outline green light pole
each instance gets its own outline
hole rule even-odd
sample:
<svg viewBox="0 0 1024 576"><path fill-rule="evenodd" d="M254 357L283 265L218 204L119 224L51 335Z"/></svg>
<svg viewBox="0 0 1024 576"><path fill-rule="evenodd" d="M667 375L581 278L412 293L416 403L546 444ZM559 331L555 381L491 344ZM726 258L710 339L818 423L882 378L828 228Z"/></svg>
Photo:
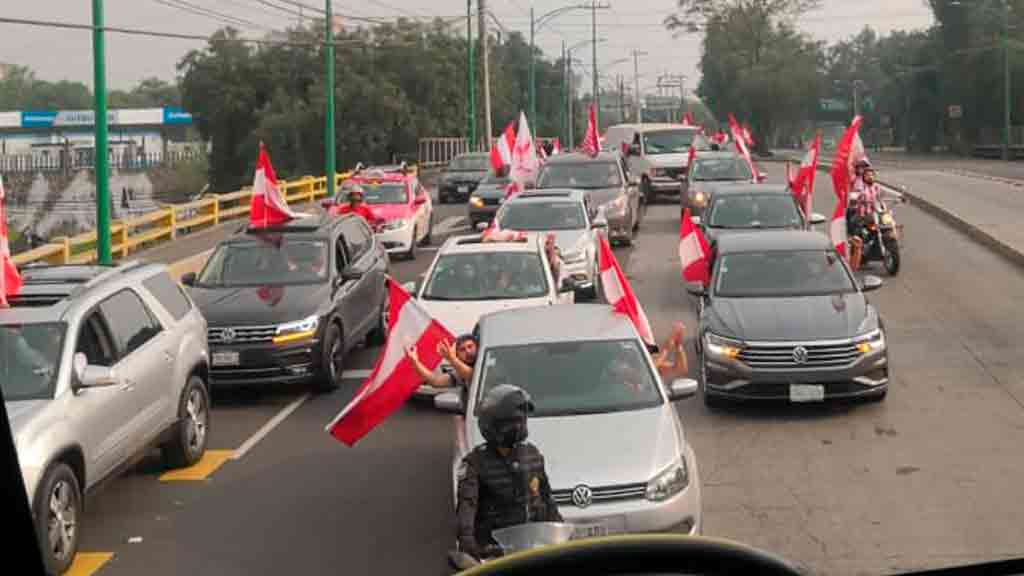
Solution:
<svg viewBox="0 0 1024 576"><path fill-rule="evenodd" d="M467 0L467 14L466 18L467 28L467 75L468 109L467 128L470 146L471 151L476 151L477 147L476 113L475 90L475 72L474 49L472 34L472 0Z"/></svg>
<svg viewBox="0 0 1024 576"><path fill-rule="evenodd" d="M1011 91L1010 58L1008 43L1009 17L1009 0L1003 0L1003 6L1004 10L1003 21L1002 47L1004 52L1004 118L1003 141L1003 159L1008 161L1012 159L1012 155L1010 147L1011 139Z"/></svg>
<svg viewBox="0 0 1024 576"><path fill-rule="evenodd" d="M325 0L326 4L325 8L326 18L325 40L326 92L325 152L325 170L328 198L335 197L336 177L335 98L335 56L333 30L333 17L331 0Z"/></svg>
<svg viewBox="0 0 1024 576"><path fill-rule="evenodd" d="M93 34L95 121L95 162L97 233L97 258L100 265L108 265L112 263L111 244L111 207L109 185L108 137L106 91L104 29L103 4L102 0L92 0Z"/></svg>

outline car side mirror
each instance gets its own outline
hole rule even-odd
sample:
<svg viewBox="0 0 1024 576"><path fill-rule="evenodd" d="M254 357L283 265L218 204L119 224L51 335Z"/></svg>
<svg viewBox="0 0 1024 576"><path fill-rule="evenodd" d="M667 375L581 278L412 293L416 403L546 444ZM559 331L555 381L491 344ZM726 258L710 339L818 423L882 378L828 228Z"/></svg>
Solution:
<svg viewBox="0 0 1024 576"><path fill-rule="evenodd" d="M363 272L350 266L343 270L341 274L341 280L347 281L358 280L362 278Z"/></svg>
<svg viewBox="0 0 1024 576"><path fill-rule="evenodd" d="M698 282L687 282L685 285L687 291L690 295L701 297L705 296L707 292L705 287L702 283Z"/></svg>
<svg viewBox="0 0 1024 576"><path fill-rule="evenodd" d="M668 393L670 401L675 401L687 398L692 397L696 394L698 387L697 380L685 378L687 379L680 378L672 381L669 387Z"/></svg>
<svg viewBox="0 0 1024 576"><path fill-rule="evenodd" d="M118 384L118 378L114 368L94 365L89 365L85 353L77 352L73 358L73 364L75 379L75 387L81 389L113 386Z"/></svg>
<svg viewBox="0 0 1024 576"><path fill-rule="evenodd" d="M189 272L182 275L180 281L182 285L189 286L194 286L198 275L194 272Z"/></svg>
<svg viewBox="0 0 1024 576"><path fill-rule="evenodd" d="M819 213L812 213L809 222L812 225L818 225L826 223L826 217Z"/></svg>
<svg viewBox="0 0 1024 576"><path fill-rule="evenodd" d="M454 414L465 414L465 408L462 401L462 395L456 391L447 391L441 393L434 397L434 404L437 409L446 412Z"/></svg>
<svg viewBox="0 0 1024 576"><path fill-rule="evenodd" d="M872 275L865 275L861 282L861 292L870 292L879 289L883 285L883 281L880 277Z"/></svg>

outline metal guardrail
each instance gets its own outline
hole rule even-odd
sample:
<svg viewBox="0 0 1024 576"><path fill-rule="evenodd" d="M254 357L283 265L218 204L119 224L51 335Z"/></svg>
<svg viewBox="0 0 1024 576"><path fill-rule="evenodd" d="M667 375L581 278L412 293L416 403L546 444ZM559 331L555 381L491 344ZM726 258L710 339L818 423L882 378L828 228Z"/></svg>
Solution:
<svg viewBox="0 0 1024 576"><path fill-rule="evenodd" d="M446 165L458 155L470 152L487 152L491 148L483 146L483 142L478 142L475 150L470 147L468 138L462 137L429 137L419 139L418 143L417 164L423 167L433 167ZM538 137L535 141L545 144L554 140L554 138ZM492 139L492 146L496 139Z"/></svg>
<svg viewBox="0 0 1024 576"><path fill-rule="evenodd" d="M222 222L246 216L249 212L252 193L251 188L231 193L212 196L181 204L167 205L155 211L130 219L112 221L111 227L112 253L115 258L125 258L131 253L153 245L217 225ZM80 264L93 262L97 259L96 230L74 236L54 238L48 243L30 250L13 255L14 264L21 266L32 263L67 264ZM309 203L327 194L326 177L306 177L294 181L280 182L282 192L289 203ZM336 174L336 184L352 176L352 172Z"/></svg>

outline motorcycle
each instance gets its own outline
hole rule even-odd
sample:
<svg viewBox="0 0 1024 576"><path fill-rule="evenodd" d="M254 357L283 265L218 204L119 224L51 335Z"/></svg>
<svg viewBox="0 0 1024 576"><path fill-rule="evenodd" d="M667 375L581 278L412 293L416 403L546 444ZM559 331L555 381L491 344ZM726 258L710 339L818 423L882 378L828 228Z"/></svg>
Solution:
<svg viewBox="0 0 1024 576"><path fill-rule="evenodd" d="M492 536L502 550L503 555L566 542L572 540L577 532L578 525L569 523L547 522L532 522L499 529L493 531ZM453 567L460 570L465 570L487 562L489 559L479 559L460 551L451 551L448 556Z"/></svg>
<svg viewBox="0 0 1024 576"><path fill-rule="evenodd" d="M900 240L902 236L902 225L896 224L891 207L880 197L875 203L874 209L867 215L862 236L864 241L861 261L863 265L873 261L881 261L887 272L891 275L897 275L900 268L901 262ZM904 203L906 198L902 196L895 203Z"/></svg>

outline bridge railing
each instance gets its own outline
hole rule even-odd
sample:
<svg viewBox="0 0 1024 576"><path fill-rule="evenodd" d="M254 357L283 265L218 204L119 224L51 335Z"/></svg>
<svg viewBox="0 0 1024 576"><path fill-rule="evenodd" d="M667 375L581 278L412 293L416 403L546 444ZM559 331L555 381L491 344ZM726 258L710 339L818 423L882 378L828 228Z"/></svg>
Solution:
<svg viewBox="0 0 1024 576"><path fill-rule="evenodd" d="M163 205L160 209L130 219L116 220L111 223L111 251L114 258L126 258L130 253L217 225L222 222L248 216L252 194L252 189L243 189L236 192L219 195L210 195L188 203ZM53 238L47 244L13 255L14 264L21 266L33 263L66 264L89 263L97 259L97 232L94 230L73 236ZM312 202L327 194L326 177L315 177L307 176L300 179L280 183L283 195L290 204L302 204ZM336 174L336 184L352 176L351 172Z"/></svg>
<svg viewBox="0 0 1024 576"><path fill-rule="evenodd" d="M484 146L484 142L478 142L476 148L472 149L467 138L461 137L428 137L419 139L418 144L417 165L424 167L434 167L447 165L452 159L461 154L472 152L487 152L490 148ZM546 144L555 138L537 137L537 142ZM492 146L496 139L492 139Z"/></svg>

